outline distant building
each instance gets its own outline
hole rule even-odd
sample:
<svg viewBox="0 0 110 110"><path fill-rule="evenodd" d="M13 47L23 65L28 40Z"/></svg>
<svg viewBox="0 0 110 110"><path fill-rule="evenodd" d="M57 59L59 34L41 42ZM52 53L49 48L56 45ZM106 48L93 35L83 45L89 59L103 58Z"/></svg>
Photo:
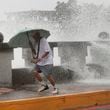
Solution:
<svg viewBox="0 0 110 110"><path fill-rule="evenodd" d="M15 12L7 13L7 16L8 20L12 21L11 20L13 21L20 22L28 21L29 23L30 21L39 22L44 21L42 22L51 21L55 21L56 19L56 11L43 11L29 10L31 11L27 11Z"/></svg>

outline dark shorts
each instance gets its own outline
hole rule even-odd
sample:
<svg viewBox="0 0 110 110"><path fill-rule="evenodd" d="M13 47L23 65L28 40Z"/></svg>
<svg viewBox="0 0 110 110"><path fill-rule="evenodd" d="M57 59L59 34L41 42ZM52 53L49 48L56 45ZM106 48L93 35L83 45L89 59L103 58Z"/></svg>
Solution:
<svg viewBox="0 0 110 110"><path fill-rule="evenodd" d="M39 72L37 73L41 73L41 72L46 76L47 76L52 74L52 70L53 66L51 63L50 65L46 65L42 66L38 65L35 65L34 71Z"/></svg>

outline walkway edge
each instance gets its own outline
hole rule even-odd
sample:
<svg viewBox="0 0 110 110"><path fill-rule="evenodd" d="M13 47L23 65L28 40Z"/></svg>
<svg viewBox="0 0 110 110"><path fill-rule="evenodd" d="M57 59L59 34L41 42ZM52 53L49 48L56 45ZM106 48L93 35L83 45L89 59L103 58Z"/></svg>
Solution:
<svg viewBox="0 0 110 110"><path fill-rule="evenodd" d="M4 101L0 101L0 110L69 110L91 106L97 105L110 104L110 91L107 91L104 90L100 91L94 91L78 93L61 95L53 96L44 97L36 98L23 99L17 100Z"/></svg>

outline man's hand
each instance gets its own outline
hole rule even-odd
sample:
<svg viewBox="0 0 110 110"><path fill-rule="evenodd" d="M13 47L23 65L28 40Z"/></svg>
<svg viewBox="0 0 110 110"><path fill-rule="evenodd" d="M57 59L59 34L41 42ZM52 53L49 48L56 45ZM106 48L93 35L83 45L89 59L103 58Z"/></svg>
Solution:
<svg viewBox="0 0 110 110"><path fill-rule="evenodd" d="M34 63L35 64L41 61L42 59L43 58L40 58L36 59L31 59L31 63Z"/></svg>
<svg viewBox="0 0 110 110"><path fill-rule="evenodd" d="M37 62L39 62L43 59L41 58L39 58L38 57Z"/></svg>
<svg viewBox="0 0 110 110"><path fill-rule="evenodd" d="M32 53L33 60L34 59L36 59L36 54Z"/></svg>
<svg viewBox="0 0 110 110"><path fill-rule="evenodd" d="M37 64L35 63L37 63L37 59L31 59L31 63Z"/></svg>

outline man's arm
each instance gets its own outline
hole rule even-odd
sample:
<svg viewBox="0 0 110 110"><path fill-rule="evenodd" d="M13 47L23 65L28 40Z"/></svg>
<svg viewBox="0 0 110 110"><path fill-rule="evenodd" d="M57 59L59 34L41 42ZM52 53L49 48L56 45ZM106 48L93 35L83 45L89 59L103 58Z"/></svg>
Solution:
<svg viewBox="0 0 110 110"><path fill-rule="evenodd" d="M50 52L45 52L41 57L41 58L45 58L49 53Z"/></svg>
<svg viewBox="0 0 110 110"><path fill-rule="evenodd" d="M45 51L44 50L44 54L42 54L37 60L36 58L36 63L40 62L42 60L44 60L42 59L48 56L46 55L48 55L50 51L50 47L47 41L45 40L47 39L43 39L43 46L45 47L43 47Z"/></svg>
<svg viewBox="0 0 110 110"><path fill-rule="evenodd" d="M38 58L37 62L40 62L43 58L48 57L46 56L50 53L49 52L45 52L40 58Z"/></svg>
<svg viewBox="0 0 110 110"><path fill-rule="evenodd" d="M45 52L40 58L36 59L31 59L31 62L36 64L37 63L39 62L49 54L49 52Z"/></svg>

